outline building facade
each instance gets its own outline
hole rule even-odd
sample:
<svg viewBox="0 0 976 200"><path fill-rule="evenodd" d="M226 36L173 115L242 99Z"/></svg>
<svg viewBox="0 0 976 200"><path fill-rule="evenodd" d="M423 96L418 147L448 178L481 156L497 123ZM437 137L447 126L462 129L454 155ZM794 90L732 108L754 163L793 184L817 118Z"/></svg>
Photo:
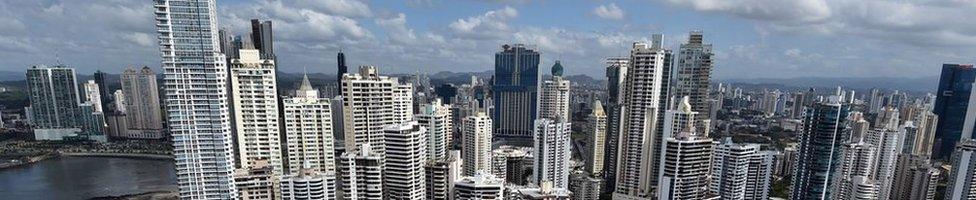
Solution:
<svg viewBox="0 0 976 200"><path fill-rule="evenodd" d="M472 176L481 171L486 173L490 173L491 167L491 152L492 134L491 129L493 122L485 113L481 112L469 117L465 118L462 124L462 130L463 176Z"/></svg>
<svg viewBox="0 0 976 200"><path fill-rule="evenodd" d="M343 116L344 142L346 151L352 151L362 144L368 143L380 155L385 155L385 151L383 135L383 129L388 126L402 123L413 120L412 95L412 89L410 84L400 84L397 79L385 76L380 76L376 67L370 66L361 66L359 72L354 74L344 74L342 80Z"/></svg>
<svg viewBox="0 0 976 200"><path fill-rule="evenodd" d="M840 156L843 134L846 130L844 125L850 109L849 105L843 104L839 96L830 96L826 101L818 103L807 109L799 138L800 144L797 150L797 158L794 165L795 169L791 186L790 199L822 199L830 196L830 188L835 187L834 176L841 160Z"/></svg>
<svg viewBox="0 0 976 200"><path fill-rule="evenodd" d="M281 132L279 126L279 109L277 87L276 67L273 60L260 58L261 51L245 47L239 50L240 58L231 60L230 67L230 75L232 107L235 130L236 148L237 159L239 168L250 169L256 162L265 161L271 166L275 175L283 175L283 163L280 136Z"/></svg>
<svg viewBox="0 0 976 200"><path fill-rule="evenodd" d="M415 121L408 122L396 125L391 125L384 129L386 150L383 174L383 184L385 192L385 199L401 199L405 200L416 199L422 199L426 197L426 188L424 170L425 165L428 161L427 148L427 129L421 126Z"/></svg>
<svg viewBox="0 0 976 200"><path fill-rule="evenodd" d="M948 160L956 145L963 136L963 131L973 84L976 79L976 71L971 64L967 65L963 64L943 64L941 75L936 96L936 100L933 111L940 119L936 124L936 129L934 143L933 158L939 160ZM971 135L966 138L973 138Z"/></svg>
<svg viewBox="0 0 976 200"><path fill-rule="evenodd" d="M537 94L540 76L539 72L540 54L536 50L530 49L522 44L504 45L502 51L495 54L495 73L492 88L495 108L490 117L495 121L493 131L497 135L503 137L532 138L533 123L537 116Z"/></svg>
<svg viewBox="0 0 976 200"><path fill-rule="evenodd" d="M322 173L336 172L336 156L333 130L332 109L330 98L321 98L317 90L312 88L306 74L294 97L283 99L283 115L286 144L285 156L287 160L287 168L284 174L297 174L304 170L312 170Z"/></svg>

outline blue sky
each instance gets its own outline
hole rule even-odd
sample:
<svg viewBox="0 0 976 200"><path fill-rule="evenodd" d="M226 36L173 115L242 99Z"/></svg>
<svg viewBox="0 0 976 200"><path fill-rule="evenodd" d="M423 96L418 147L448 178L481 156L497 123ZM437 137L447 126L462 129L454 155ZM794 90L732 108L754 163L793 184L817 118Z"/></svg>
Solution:
<svg viewBox="0 0 976 200"><path fill-rule="evenodd" d="M473 0L469 1L427 0L384 1L374 0L218 0L219 25L239 34L246 34L251 17L274 21L279 68L287 72L300 72L304 67L312 72L334 73L335 53L340 49L346 52L349 65L376 65L384 72L402 73L452 71L487 71L493 67L493 55L504 43L525 43L541 50L545 72L556 58L563 61L567 74L585 74L596 77L603 77L603 60L608 57L626 55L633 41L643 40L655 33L666 34L668 46L676 49L690 30L702 30L716 53L714 76L719 79L740 78L812 77L912 77L937 76L942 63L972 63L976 54L976 21L959 19L976 11L976 0L923 0L919 1L849 0L633 0L614 1L594 0L567 1L505 0ZM150 66L158 69L159 63L150 1L112 0L41 0L37 1L0 1L0 49L0 70L19 71L31 65L56 63L58 59L86 74L98 69L117 73L127 66Z"/></svg>

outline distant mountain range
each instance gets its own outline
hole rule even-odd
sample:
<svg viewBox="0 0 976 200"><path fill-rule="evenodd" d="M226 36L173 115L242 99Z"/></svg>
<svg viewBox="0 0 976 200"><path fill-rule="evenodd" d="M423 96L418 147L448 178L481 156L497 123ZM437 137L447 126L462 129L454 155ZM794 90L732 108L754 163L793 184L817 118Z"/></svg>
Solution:
<svg viewBox="0 0 976 200"><path fill-rule="evenodd" d="M872 88L918 92L934 92L937 88L939 77L933 76L932 77L910 78L874 77L853 77L845 78L823 77L780 78L764 78L742 79L726 79L714 81L719 83L744 84L763 87L777 88L777 86L785 88L806 88L810 87L819 88L833 88L839 86L850 89L861 90L868 90Z"/></svg>

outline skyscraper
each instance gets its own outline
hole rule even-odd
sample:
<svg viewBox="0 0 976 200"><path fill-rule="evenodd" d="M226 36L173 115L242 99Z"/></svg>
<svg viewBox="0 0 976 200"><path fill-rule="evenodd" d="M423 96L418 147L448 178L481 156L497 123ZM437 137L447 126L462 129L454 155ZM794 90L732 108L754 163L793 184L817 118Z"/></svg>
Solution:
<svg viewBox="0 0 976 200"><path fill-rule="evenodd" d="M962 138L966 114L970 100L970 95L974 81L976 81L976 70L973 65L953 64L943 64L942 71L938 87L935 105L933 112L941 119L937 121L933 154L933 159L942 160L948 159L951 154L957 142ZM966 136L966 138L974 138L971 136Z"/></svg>
<svg viewBox="0 0 976 200"><path fill-rule="evenodd" d="M662 86L668 82L665 77L669 52L662 47L663 35L654 35L652 43L634 42L624 88L622 124L619 142L618 158L614 198L641 197L647 197L657 183L657 176L647 176L647 174L655 174L657 162L657 157L662 139L657 129L652 125L659 121L663 122L663 118L658 118L662 103L662 94L666 93L666 87Z"/></svg>
<svg viewBox="0 0 976 200"><path fill-rule="evenodd" d="M272 21L262 21L258 19L251 19L251 37L252 43L256 49L260 51L260 58L262 59L275 60L275 57L273 43Z"/></svg>
<svg viewBox="0 0 976 200"><path fill-rule="evenodd" d="M380 76L376 67L370 66L361 66L359 73L343 75L342 84L343 110L345 150L352 151L361 144L370 143L372 148L380 155L385 155L384 141L382 132L384 128L390 125L398 124L413 120L412 97L412 89L410 84L400 84L397 79L385 76Z"/></svg>
<svg viewBox="0 0 976 200"><path fill-rule="evenodd" d="M727 138L721 143L716 143L714 149L714 155L712 159L710 190L712 194L718 195L720 199L769 199L769 193L772 182L773 159L776 152L765 151L761 151L761 144L737 144L732 142L731 138Z"/></svg>
<svg viewBox="0 0 976 200"><path fill-rule="evenodd" d="M450 148L453 132L452 113L449 105L442 104L440 99L436 99L432 102L422 107L419 114L415 116L420 125L427 129L427 144L426 144L428 159L438 159L446 157Z"/></svg>
<svg viewBox="0 0 976 200"><path fill-rule="evenodd" d="M873 165L874 167L873 174L868 177L872 177L877 185L879 192L879 198L883 199L887 199L891 189L892 181L894 177L895 166L898 154L902 152L902 143L906 137L899 130L881 129L874 129L869 132L865 140L873 146L877 150Z"/></svg>
<svg viewBox="0 0 976 200"><path fill-rule="evenodd" d="M44 66L34 66L26 71L26 77L29 94L31 109L32 124L34 129L67 129L80 127L80 122L77 121L80 112L78 106L80 102L74 69L63 66L48 67Z"/></svg>
<svg viewBox="0 0 976 200"><path fill-rule="evenodd" d="M538 110L537 118L547 118L554 121L567 122L571 120L569 117L570 109L569 103L570 91L570 81L563 78L563 67L557 59L552 67L551 74L552 75L551 79L545 80L541 83L539 94L538 103L539 107Z"/></svg>
<svg viewBox="0 0 976 200"><path fill-rule="evenodd" d="M530 180L536 186L542 187L545 182L549 182L554 189L567 189L570 168L569 163L571 157L570 138L570 123L556 121L548 118L540 118L535 121L534 149L533 175Z"/></svg>
<svg viewBox="0 0 976 200"><path fill-rule="evenodd" d="M834 176L841 160L840 152L844 137L846 118L850 110L849 105L843 104L839 96L830 96L826 101L818 103L807 109L799 139L800 145L797 150L798 156L796 160L794 176L792 182L790 198L799 200L806 199L821 199L830 197L830 188L834 187Z"/></svg>
<svg viewBox="0 0 976 200"><path fill-rule="evenodd" d="M949 172L945 194L945 200L966 199L972 199L976 198L976 175L976 152L976 140L972 139L969 139L960 141L952 155L951 162L951 171Z"/></svg>
<svg viewBox="0 0 976 200"><path fill-rule="evenodd" d="M337 190L335 176L334 174L330 176L323 176L322 173L312 170L303 170L303 171L286 176L282 178L280 183L282 199L305 199L328 200L333 200L338 199L335 191Z"/></svg>
<svg viewBox="0 0 976 200"><path fill-rule="evenodd" d="M164 73L164 93L166 101L169 130L172 134L176 164L177 183L181 199L228 199L237 198L232 175L234 166L233 145L230 129L227 84L227 70L224 55L219 52L217 28L216 4L215 0L159 0L155 2L155 16Z"/></svg>
<svg viewBox="0 0 976 200"><path fill-rule="evenodd" d="M333 176L336 169L335 158L336 158L332 119L331 103L329 98L321 98L317 90L312 87L306 74L294 97L283 99L283 105L284 113L283 117L285 129L287 166L286 174L297 174L305 170L311 170L319 172L323 175L328 175L331 171Z"/></svg>
<svg viewBox="0 0 976 200"><path fill-rule="evenodd" d="M342 83L341 83L343 75L347 73L348 69L345 61L345 57L344 53L340 50L337 55L337 83L340 88L339 89L341 92Z"/></svg>
<svg viewBox="0 0 976 200"><path fill-rule="evenodd" d="M447 157L437 159L429 160L425 167L426 189L426 199L431 200L447 200L451 199L455 180L460 178L461 163L460 152L455 150L448 153Z"/></svg>
<svg viewBox="0 0 976 200"><path fill-rule="evenodd" d="M425 164L428 159L427 152L427 130L415 121L411 121L400 124L392 125L384 128L386 151L383 174L383 188L385 191L384 199L400 199L404 200L419 199L424 199L426 196L426 188L424 171Z"/></svg>
<svg viewBox="0 0 976 200"><path fill-rule="evenodd" d="M935 168L930 164L928 155L922 155L900 154L896 163L895 172L895 176L892 182L890 199L899 200L934 199L936 189L941 173L939 169Z"/></svg>
<svg viewBox="0 0 976 200"><path fill-rule="evenodd" d="M349 151L343 154L341 158L339 175L341 182L342 199L351 200L380 200L384 198L383 187L383 168L382 155L377 153L371 149L370 143L365 143L354 151Z"/></svg>
<svg viewBox="0 0 976 200"><path fill-rule="evenodd" d="M607 90L608 99L607 106L607 127L604 156L604 172L603 177L605 185L605 192L611 192L615 190L616 183L617 163L619 145L623 116L622 109L625 85L630 58L607 58L606 75L608 79Z"/></svg>
<svg viewBox="0 0 976 200"><path fill-rule="evenodd" d="M659 172L658 171L659 182L657 186L657 194L660 199L677 199L681 200L704 199L708 193L708 187L709 183L707 180L711 165L711 159L713 152L713 141L708 138L700 137L701 133L694 133L694 128L688 128L672 137L668 137L663 145L664 150L661 154Z"/></svg>
<svg viewBox="0 0 976 200"><path fill-rule="evenodd" d="M493 122L485 113L480 112L472 116L466 117L462 123L462 134L463 172L463 176L472 176L480 172L491 173L491 152L492 134L491 129Z"/></svg>
<svg viewBox="0 0 976 200"><path fill-rule="evenodd" d="M100 113L104 112L102 108L102 102L101 100L102 92L99 85L97 84L95 80L88 80L84 85L85 98L81 101L91 104L94 112L98 112Z"/></svg>
<svg viewBox="0 0 976 200"><path fill-rule="evenodd" d="M99 70L93 74L93 79L98 86L101 94L101 111L104 113L109 113L114 112L109 105L107 104L111 102L111 97L110 92L108 88L107 82L105 81L107 74Z"/></svg>
<svg viewBox="0 0 976 200"><path fill-rule="evenodd" d="M692 110L699 113L697 121L700 122L699 126L707 125L708 120L710 120L709 99L709 94L710 80L712 68L712 45L703 42L703 35L701 31L691 31L687 43L681 44L676 61L675 84L673 94L676 97L689 96ZM704 131L705 126L698 129Z"/></svg>
<svg viewBox="0 0 976 200"><path fill-rule="evenodd" d="M605 145L607 134L607 115L600 101L594 101L591 114L587 118L587 122L585 126L585 134L587 138L587 143L586 157L585 171L592 175L598 175L603 174L604 168Z"/></svg>
<svg viewBox="0 0 976 200"><path fill-rule="evenodd" d="M505 185L504 180L495 177L487 172L479 172L473 176L463 177L462 179L455 182L453 194L453 199L458 200L500 200L504 199L504 195Z"/></svg>
<svg viewBox="0 0 976 200"><path fill-rule="evenodd" d="M156 79L156 74L149 68L144 66L137 71L135 68L128 68L121 74L121 84L124 97L123 105L125 105L126 121L129 130L135 132L142 132L146 134L134 134L139 135L151 136L146 139L161 139L163 130L162 117L159 101L159 94Z"/></svg>
<svg viewBox="0 0 976 200"><path fill-rule="evenodd" d="M261 53L258 49L246 48L239 50L240 59L233 59L230 64L230 78L233 107L234 122L236 133L236 152L239 168L248 169L258 161L266 161L276 175L283 175L283 166L279 124L279 108L278 102L276 68L274 60L260 58Z"/></svg>
<svg viewBox="0 0 976 200"><path fill-rule="evenodd" d="M539 68L540 56L538 52L528 48L522 44L502 45L502 51L495 54L495 73L492 87L495 109L493 109L491 118L495 121L493 130L497 136L508 137L531 138L533 131L533 123L537 116L537 90L539 82Z"/></svg>

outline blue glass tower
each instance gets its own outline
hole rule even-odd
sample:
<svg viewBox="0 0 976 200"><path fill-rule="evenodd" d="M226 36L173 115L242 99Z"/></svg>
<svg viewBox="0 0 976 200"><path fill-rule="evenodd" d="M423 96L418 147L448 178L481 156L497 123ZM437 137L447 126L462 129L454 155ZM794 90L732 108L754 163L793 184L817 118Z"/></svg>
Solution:
<svg viewBox="0 0 976 200"><path fill-rule="evenodd" d="M495 108L492 112L495 136L514 138L531 138L533 130L532 124L536 117L537 103L537 93L539 81L539 71L540 55L537 51L527 48L522 43L513 45L503 45L503 50L495 54L495 74L492 88Z"/></svg>
<svg viewBox="0 0 976 200"><path fill-rule="evenodd" d="M950 156L957 142L959 142L962 132L970 95L972 85L976 79L976 70L972 65L950 64L944 64L942 70L941 76L936 95L936 100L933 112L939 117L936 127L935 139L933 146L933 159L942 160L947 160Z"/></svg>
<svg viewBox="0 0 976 200"><path fill-rule="evenodd" d="M841 160L841 147L845 142L842 136L844 135L846 119L850 111L849 105L843 104L838 96L833 96L826 102L821 102L808 109L800 137L800 145L798 149L798 159L796 159L796 169L792 182L790 199L798 200L817 199L825 199L830 197L830 189L833 185L834 176Z"/></svg>

